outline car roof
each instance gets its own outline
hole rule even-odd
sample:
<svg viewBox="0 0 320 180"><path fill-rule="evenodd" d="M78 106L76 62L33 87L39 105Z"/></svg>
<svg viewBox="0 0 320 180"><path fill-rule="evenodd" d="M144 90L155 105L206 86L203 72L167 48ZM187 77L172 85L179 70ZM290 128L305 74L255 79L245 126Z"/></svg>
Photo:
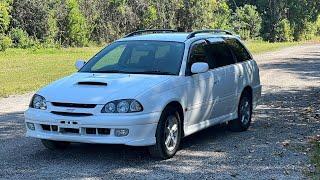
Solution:
<svg viewBox="0 0 320 180"><path fill-rule="evenodd" d="M138 35L122 38L116 41L131 41L144 40L163 41L182 42L184 42L188 40L188 35L189 37L190 33L153 33L149 34L146 34ZM212 38L217 37L215 38L224 37L229 37L236 38L236 36L220 34L206 33L200 33L202 34L198 34L194 37L189 39L191 39L201 37L210 38Z"/></svg>

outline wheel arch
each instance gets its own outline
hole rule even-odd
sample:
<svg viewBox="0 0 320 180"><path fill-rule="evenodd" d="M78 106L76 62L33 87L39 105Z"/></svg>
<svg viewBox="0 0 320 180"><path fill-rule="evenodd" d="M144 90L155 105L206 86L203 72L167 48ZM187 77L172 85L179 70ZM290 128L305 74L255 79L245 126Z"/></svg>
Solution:
<svg viewBox="0 0 320 180"><path fill-rule="evenodd" d="M252 101L253 97L253 91L252 87L248 85L249 86L247 86L242 90L241 95L239 99L240 101L240 99L243 95L248 94Z"/></svg>
<svg viewBox="0 0 320 180"><path fill-rule="evenodd" d="M167 108L176 108L179 114L179 115L181 122L182 133L182 137L184 137L184 111L182 106L180 102L176 101L172 101L168 103L167 104L163 110L163 111Z"/></svg>

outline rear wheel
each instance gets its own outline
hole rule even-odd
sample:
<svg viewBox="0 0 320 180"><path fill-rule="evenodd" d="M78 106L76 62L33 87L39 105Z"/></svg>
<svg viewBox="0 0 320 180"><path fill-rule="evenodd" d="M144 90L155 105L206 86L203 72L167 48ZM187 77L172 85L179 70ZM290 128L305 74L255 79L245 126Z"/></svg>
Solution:
<svg viewBox="0 0 320 180"><path fill-rule="evenodd" d="M241 97L238 107L238 118L229 122L228 123L229 129L232 131L238 132L245 131L248 129L251 123L252 111L252 102L251 97L249 93L244 93Z"/></svg>
<svg viewBox="0 0 320 180"><path fill-rule="evenodd" d="M62 150L67 148L70 144L70 142L56 141L51 140L41 139L42 144L47 148L51 150Z"/></svg>
<svg viewBox="0 0 320 180"><path fill-rule="evenodd" d="M149 147L149 151L152 156L156 158L165 159L167 159L173 157L177 151L179 147L181 138L182 130L180 117L178 112L176 109L168 107L164 111L161 116L157 127L156 136L156 144L152 146Z"/></svg>

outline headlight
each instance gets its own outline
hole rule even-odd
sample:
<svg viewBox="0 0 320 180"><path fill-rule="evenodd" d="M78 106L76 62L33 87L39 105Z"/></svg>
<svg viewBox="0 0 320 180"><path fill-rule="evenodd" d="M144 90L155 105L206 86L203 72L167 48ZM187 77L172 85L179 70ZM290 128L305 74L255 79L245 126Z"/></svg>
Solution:
<svg viewBox="0 0 320 180"><path fill-rule="evenodd" d="M37 109L41 109L43 110L47 109L46 100L45 98L39 95L35 94L32 99L30 103L29 107Z"/></svg>
<svg viewBox="0 0 320 180"><path fill-rule="evenodd" d="M131 99L125 99L123 100L118 100L110 102L105 105L101 111L103 113L128 113L137 112L141 112L143 109L142 105L137 100Z"/></svg>

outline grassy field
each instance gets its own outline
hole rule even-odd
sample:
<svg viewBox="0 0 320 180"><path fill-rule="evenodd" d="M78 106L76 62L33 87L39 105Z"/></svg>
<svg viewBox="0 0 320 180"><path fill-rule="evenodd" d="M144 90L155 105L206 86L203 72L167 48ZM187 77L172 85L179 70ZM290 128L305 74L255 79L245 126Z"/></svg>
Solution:
<svg viewBox="0 0 320 180"><path fill-rule="evenodd" d="M13 94L20 94L36 90L45 85L57 79L77 71L74 67L74 62L78 59L88 59L100 50L102 47L89 47L87 48L78 48L56 49L9 49L5 52L0 52L0 97L6 97ZM285 47L300 44L298 43L276 43L256 42L252 41L246 43L251 52L255 54L263 52L276 50Z"/></svg>
<svg viewBox="0 0 320 180"><path fill-rule="evenodd" d="M315 172L314 172L310 174L313 179L319 179L320 177L320 142L319 140L317 141L312 142L313 151L311 159L311 163L315 165Z"/></svg>

